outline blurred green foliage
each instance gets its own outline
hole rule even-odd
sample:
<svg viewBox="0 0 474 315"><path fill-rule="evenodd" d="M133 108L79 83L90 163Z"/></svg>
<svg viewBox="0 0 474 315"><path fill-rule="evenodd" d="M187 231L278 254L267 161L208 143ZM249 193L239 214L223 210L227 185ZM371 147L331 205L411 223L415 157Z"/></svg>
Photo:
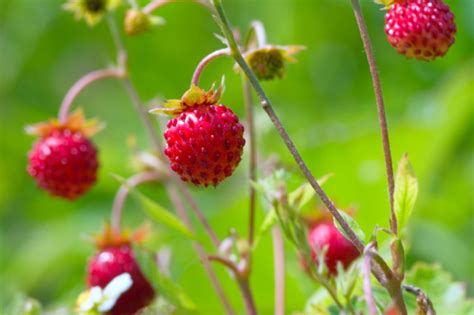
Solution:
<svg viewBox="0 0 474 315"><path fill-rule="evenodd" d="M84 286L85 263L94 250L82 236L99 231L109 215L114 194L119 184L110 174L132 175L125 141L130 134L136 135L140 146L147 146L146 134L121 84L111 80L98 83L80 95L76 103L84 108L89 116L96 116L107 122L107 128L94 138L100 149L101 169L99 182L88 195L73 203L49 197L37 188L25 172L27 152L33 140L22 131L25 125L55 116L62 98L71 84L88 71L106 66L115 60L115 52L105 22L91 29L83 22L75 22L72 15L63 11L59 0L0 0L0 284L0 307L12 292L20 291L41 301L48 308L60 306L71 307ZM359 223L368 235L376 223L387 226L389 212L382 151L370 76L349 0L224 0L231 21L243 31L253 19L261 19L266 26L271 43L307 45L307 50L298 55L299 62L288 67L286 79L263 83L283 122L310 168L317 177L332 172L336 175L324 186L340 208L355 206ZM472 296L474 285L473 218L474 166L473 146L474 90L474 0L455 0L448 2L456 16L458 31L456 42L445 57L430 63L407 60L390 47L383 32L384 11L368 0L363 6L379 65L386 102L394 160L398 160L407 151L419 179L419 196L409 228L409 265L416 261L438 262L459 281L467 282ZM194 67L203 56L223 45L213 36L220 31L206 10L198 5L179 3L161 8L158 13L168 21L165 26L139 37L126 39L132 78L143 99L179 97L188 87ZM194 189L195 197L220 236L224 237L232 226L245 235L247 220L246 156L235 175L217 188ZM221 307L187 238L158 226L156 248L169 245L173 250L172 275L206 314L220 314ZM252 287L261 314L271 314L273 307L273 268L271 239L266 236L255 254ZM240 77L233 72L231 60L222 59L215 62L204 73L202 84L205 88L225 74L227 88L222 101L244 117ZM314 288L301 271L291 246L287 244L287 310L301 310ZM257 109L258 145L264 157L275 152L293 171L295 184L303 181L279 137L262 111ZM234 306L243 309L240 294L225 270L218 266L217 271ZM131 199L126 208L126 223L137 227L143 220L143 213ZM162 188L146 187L146 194L170 209L169 201ZM124 14L123 8L116 12L117 21L122 21ZM258 209L258 223L264 218L264 210Z"/></svg>

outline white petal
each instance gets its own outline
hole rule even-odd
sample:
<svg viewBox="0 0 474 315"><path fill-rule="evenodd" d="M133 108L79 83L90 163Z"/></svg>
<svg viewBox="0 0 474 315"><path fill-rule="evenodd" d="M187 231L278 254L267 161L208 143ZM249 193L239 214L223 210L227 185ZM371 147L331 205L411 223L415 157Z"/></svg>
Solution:
<svg viewBox="0 0 474 315"><path fill-rule="evenodd" d="M86 312L94 308L96 304L100 302L101 301L103 297L103 293L101 288L97 286L90 289L88 297L81 305L80 307L80 311Z"/></svg>
<svg viewBox="0 0 474 315"><path fill-rule="evenodd" d="M121 294L125 292L132 286L133 282L130 274L128 273L124 273L116 277L105 287L104 292L103 292L106 297L116 297L118 298Z"/></svg>

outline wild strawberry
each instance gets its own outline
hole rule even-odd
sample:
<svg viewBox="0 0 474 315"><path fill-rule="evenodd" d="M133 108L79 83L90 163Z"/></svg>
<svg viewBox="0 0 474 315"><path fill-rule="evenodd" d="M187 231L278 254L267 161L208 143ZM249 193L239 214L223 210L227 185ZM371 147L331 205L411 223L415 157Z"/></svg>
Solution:
<svg viewBox="0 0 474 315"><path fill-rule="evenodd" d="M178 115L169 121L164 136L166 140L165 153L170 162L172 170L179 174L183 181L189 181L196 185L217 185L227 177L231 175L241 159L245 142L243 136L244 128L240 123L238 117L226 106L217 104L220 97L221 89L206 92L193 85L191 89L186 93L181 100L172 100L167 103L165 108L153 110L153 112L163 112Z"/></svg>
<svg viewBox="0 0 474 315"><path fill-rule="evenodd" d="M88 137L98 131L97 126L91 125L86 125L82 112L79 111L70 116L67 122L61 123L54 121L46 123L42 123L29 127L28 131L33 134L39 135L40 139L34 143L32 150L28 154L29 163L27 169L28 173L35 179L39 187L47 191L52 195L62 197L70 200L74 200L88 191L95 182L97 177L97 172L99 164L97 158L97 149Z"/></svg>
<svg viewBox="0 0 474 315"><path fill-rule="evenodd" d="M386 23L385 30L391 45L401 54L403 54L409 58L415 58L419 60L432 60L445 55L449 48L455 41L456 26L454 20L454 16L449 7L440 0L397 0L389 9L385 16Z"/></svg>
<svg viewBox="0 0 474 315"><path fill-rule="evenodd" d="M359 255L357 248L339 231L332 221L328 220L319 222L310 228L308 235L309 243L312 250L312 256L315 261L317 261L318 252L322 251L326 246L327 250L325 254L325 261L329 271L333 275L337 274L337 264L338 262L342 263L343 267L347 268Z"/></svg>
<svg viewBox="0 0 474 315"><path fill-rule="evenodd" d="M112 308L107 314L112 315L125 315L136 314L142 309L150 304L153 300L155 296L155 292L150 282L146 279L139 266L135 258L134 252L131 247L132 240L123 235L115 236L107 225L104 235L97 240L97 246L100 248L96 255L89 260L87 271L87 286L91 288L96 286L104 288L115 278L124 273L130 274L132 281L132 286L120 296Z"/></svg>

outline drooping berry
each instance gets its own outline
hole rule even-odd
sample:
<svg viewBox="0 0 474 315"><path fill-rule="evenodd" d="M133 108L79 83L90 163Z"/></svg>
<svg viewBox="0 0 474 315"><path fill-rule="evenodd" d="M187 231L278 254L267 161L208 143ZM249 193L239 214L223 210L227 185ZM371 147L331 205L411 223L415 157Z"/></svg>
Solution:
<svg viewBox="0 0 474 315"><path fill-rule="evenodd" d="M130 274L132 281L132 286L120 296L111 310L106 314L113 315L123 315L138 314L139 311L150 304L153 300L155 296L155 292L153 288L142 272L136 261L132 248L127 244L113 246L102 249L93 257L89 261L87 273L87 284L89 288L97 286L104 288L116 277L124 273Z"/></svg>
<svg viewBox="0 0 474 315"><path fill-rule="evenodd" d="M67 123L61 124L57 122L43 123L30 128L30 131L41 137L34 144L32 149L28 155L29 163L27 169L28 173L35 179L39 187L49 192L50 195L73 200L79 197L89 190L96 180L99 165L97 157L97 148L87 136L97 131L93 128L83 126L84 121L82 113L71 115Z"/></svg>
<svg viewBox="0 0 474 315"><path fill-rule="evenodd" d="M243 135L244 129L237 116L227 107L223 105L217 105L220 95L220 90L206 92L194 86L185 94L181 100L170 100L166 108L153 110L155 112L164 112L171 113L177 116L169 121L164 136L166 140L165 153L171 163L171 169L179 175L183 181L189 181L196 185L206 186L211 185L217 185L233 173L241 159L245 142Z"/></svg>
<svg viewBox="0 0 474 315"><path fill-rule="evenodd" d="M325 259L326 265L330 273L334 275L337 274L337 266L338 262L342 263L343 267L346 268L359 256L359 252L355 246L339 231L332 221L327 220L319 222L310 228L308 235L309 242L312 252L312 257L317 262L318 252L321 252L326 247Z"/></svg>
<svg viewBox="0 0 474 315"><path fill-rule="evenodd" d="M389 9L385 16L386 23L385 29L389 42L399 53L411 58L429 61L445 55L449 48L455 41L456 26L454 20L454 16L449 7L440 0L397 0Z"/></svg>

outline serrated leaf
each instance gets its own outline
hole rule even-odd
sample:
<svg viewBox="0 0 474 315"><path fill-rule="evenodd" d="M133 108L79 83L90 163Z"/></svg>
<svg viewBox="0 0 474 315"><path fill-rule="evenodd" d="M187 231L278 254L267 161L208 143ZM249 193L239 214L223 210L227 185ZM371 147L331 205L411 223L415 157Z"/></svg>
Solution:
<svg viewBox="0 0 474 315"><path fill-rule="evenodd" d="M364 232L360 227L356 220L348 214L343 211L339 210L339 212L343 218L361 241L364 241L366 237ZM333 221L336 226L341 233L349 240L351 240L350 239L342 227L337 220L333 218Z"/></svg>
<svg viewBox="0 0 474 315"><path fill-rule="evenodd" d="M432 302L438 314L463 315L469 315L474 314L474 300L468 298L466 294L466 285L462 283L453 281L451 274L444 270L439 264L430 265L423 263L418 263L407 273L405 283L421 288L425 292Z"/></svg>
<svg viewBox="0 0 474 315"><path fill-rule="evenodd" d="M394 206L398 224L398 231L401 232L406 225L411 214L418 194L418 182L413 169L409 161L407 153L405 154L400 161L398 167L395 181L394 202Z"/></svg>
<svg viewBox="0 0 474 315"><path fill-rule="evenodd" d="M168 210L153 200L149 198L142 193L134 187L128 187L130 192L135 199L139 202L143 209L149 217L157 222L162 224L180 233L190 239L196 240L196 236L174 215ZM126 180L117 175L113 176L120 182L126 186L127 184Z"/></svg>
<svg viewBox="0 0 474 315"><path fill-rule="evenodd" d="M278 218L277 216L274 208L272 208L266 215L264 220L259 229L257 234L256 234L252 250L256 249L262 237L278 222Z"/></svg>
<svg viewBox="0 0 474 315"><path fill-rule="evenodd" d="M197 309L196 305L186 293L178 284L174 283L171 279L160 273L158 268L151 254L140 248L135 248L134 252L141 269L150 281L158 294L166 299L180 310L179 314L197 314Z"/></svg>

